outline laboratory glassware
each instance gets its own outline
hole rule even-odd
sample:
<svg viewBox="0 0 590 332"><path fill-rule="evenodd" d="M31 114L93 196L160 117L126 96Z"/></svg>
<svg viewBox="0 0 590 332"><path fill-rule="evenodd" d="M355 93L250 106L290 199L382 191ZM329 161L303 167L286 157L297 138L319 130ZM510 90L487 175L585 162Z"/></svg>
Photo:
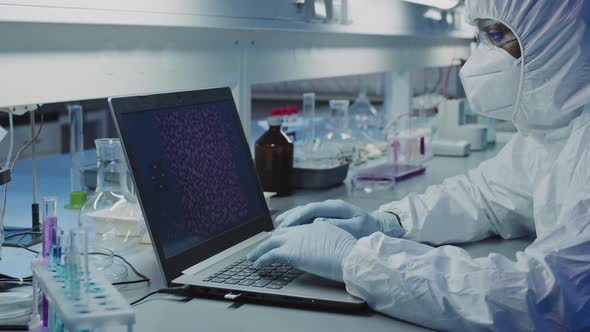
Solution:
<svg viewBox="0 0 590 332"><path fill-rule="evenodd" d="M302 104L303 116L302 127L298 136L299 140L295 142L294 149L294 165L304 163L309 158L313 158L315 135L315 126L314 122L315 114L315 100L316 96L315 93L304 93L303 96L303 106Z"/></svg>
<svg viewBox="0 0 590 332"><path fill-rule="evenodd" d="M88 228L93 246L106 248L120 254L131 251L145 233L145 228L141 212L135 196L132 182L126 174L128 170L119 139L108 138L95 140L97 155L97 188L87 201L82 209L80 216L80 223Z"/></svg>
<svg viewBox="0 0 590 332"><path fill-rule="evenodd" d="M358 132L356 136L363 136L369 140L380 141L384 141L384 137L381 130L382 128L381 114L377 110L371 103L368 97L365 88L359 94L352 105L350 107L350 113L353 131Z"/></svg>
<svg viewBox="0 0 590 332"><path fill-rule="evenodd" d="M360 192L369 194L374 192L390 190L394 189L396 181L394 176L391 174L380 172L376 172L369 170L363 172L359 174L354 175L351 179L351 187L353 194Z"/></svg>
<svg viewBox="0 0 590 332"><path fill-rule="evenodd" d="M387 162L371 167L358 170L351 178L351 185L354 192L359 192L370 193L378 191L390 190L395 187L395 183L417 176L424 174L426 170L424 163L431 157L430 144L433 130L431 126L432 118L421 116L413 116L413 113L406 113L395 118L384 130L386 138L389 144L388 155L386 156Z"/></svg>
<svg viewBox="0 0 590 332"><path fill-rule="evenodd" d="M316 134L315 97L315 93L303 93L303 114L305 126L304 131L304 139L295 145L295 156L294 167L306 170L311 170L332 169L341 166L343 163L341 159L341 152L339 148L329 140L318 138Z"/></svg>
<svg viewBox="0 0 590 332"><path fill-rule="evenodd" d="M83 183L81 170L84 162L84 142L83 119L83 107L79 104L75 103L67 105L69 119L70 133L70 156L71 160L70 173L70 202L64 207L71 210L80 210L86 200L87 196L86 192L83 189Z"/></svg>
<svg viewBox="0 0 590 332"><path fill-rule="evenodd" d="M330 117L328 131L325 137L325 140L334 145L340 150L341 158L349 162L354 161L355 151L356 146L362 138L354 137L350 125L349 107L350 103L348 100L329 100L330 110Z"/></svg>
<svg viewBox="0 0 590 332"><path fill-rule="evenodd" d="M291 181L291 176L293 167L294 153L294 149L293 144L289 137L281 130L282 119L275 117L268 118L269 130L262 135L256 142L255 147L255 162L258 175L264 191L271 192L276 192L278 196L285 196L290 194L292 190Z"/></svg>
<svg viewBox="0 0 590 332"><path fill-rule="evenodd" d="M315 138L315 123L314 125L315 115L316 97L315 93L303 93L303 120L305 124L304 126L305 130L304 139L303 138L304 143L313 145L313 142Z"/></svg>
<svg viewBox="0 0 590 332"><path fill-rule="evenodd" d="M92 331L101 330L113 325L126 325L128 331L132 331L135 320L134 312L129 304L106 278L91 266L88 261L90 251L88 245L87 231L83 226L71 230L65 238L69 240L63 245L64 259L56 260L54 265L49 266L40 259L34 259L31 265L33 276L33 295L39 286L47 297L49 319L46 330L50 332L61 331ZM41 327L37 313L38 304L37 297L33 296L32 301L32 311L30 305L28 312L32 312L29 330L40 330Z"/></svg>
<svg viewBox="0 0 590 332"><path fill-rule="evenodd" d="M57 221L57 197L43 197L43 215L42 234L43 238L42 251L42 257L45 264L49 264L50 249L56 243ZM47 300L44 295L43 300L43 325L47 327L48 317L48 311Z"/></svg>
<svg viewBox="0 0 590 332"><path fill-rule="evenodd" d="M56 239L57 225L57 197L43 197L43 222L42 226L43 238L42 254L44 259L47 260L49 259L50 250L51 246L55 244Z"/></svg>
<svg viewBox="0 0 590 332"><path fill-rule="evenodd" d="M30 119L31 140L26 145L30 144L31 154L32 195L33 197L31 207L31 227L18 227L4 226L2 229L5 237L2 245L10 247L29 247L38 243L42 242L42 237L37 234L41 229L39 211L37 183L36 158L36 141L40 133L39 129L35 129L35 113L32 109L29 113ZM9 172L3 171L0 177L0 182L5 185L4 189L6 190L6 184L10 179ZM36 110L40 112L41 119L43 119L43 113L39 106ZM2 211L2 220L5 215L5 211Z"/></svg>

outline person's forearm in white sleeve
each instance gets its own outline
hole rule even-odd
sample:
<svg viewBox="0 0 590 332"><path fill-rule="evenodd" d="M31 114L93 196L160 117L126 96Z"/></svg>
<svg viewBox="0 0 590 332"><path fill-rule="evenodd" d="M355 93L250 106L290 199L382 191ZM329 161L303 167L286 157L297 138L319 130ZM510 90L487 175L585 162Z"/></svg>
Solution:
<svg viewBox="0 0 590 332"><path fill-rule="evenodd" d="M584 197L560 212L555 226L544 231L536 241L523 252L517 253L516 263L498 254L491 254L487 257L474 259L461 248L450 246L433 247L408 240L391 238L379 232L361 239L343 263L344 279L350 293L366 300L373 309L393 317L437 329L455 331L488 330L505 331L565 331L590 329L590 314L587 303L590 293L590 254L590 199ZM576 192L569 196L575 198Z"/></svg>
<svg viewBox="0 0 590 332"><path fill-rule="evenodd" d="M533 228L531 187L529 179L517 178L513 174L524 174L515 169L521 166L513 162L513 146L527 143L517 134L514 139L493 159L486 161L466 175L457 176L445 180L442 184L429 187L424 194L411 194L402 200L382 206L381 211L392 212L399 216L402 226L406 232L405 239L436 245L451 243L460 243L480 240L495 235L499 235L505 238L514 238L529 234Z"/></svg>

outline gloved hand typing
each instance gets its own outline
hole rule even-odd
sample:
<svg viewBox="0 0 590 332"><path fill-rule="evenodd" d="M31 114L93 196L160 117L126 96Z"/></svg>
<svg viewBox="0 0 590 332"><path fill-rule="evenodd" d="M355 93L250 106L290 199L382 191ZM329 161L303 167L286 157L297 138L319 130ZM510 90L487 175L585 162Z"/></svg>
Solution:
<svg viewBox="0 0 590 332"><path fill-rule="evenodd" d="M292 209L278 216L276 220L279 229L316 222L328 223L336 226L348 232L358 239L372 234L376 232L382 232L389 236L398 238L403 236L405 232L394 215L378 211L369 213L359 208L341 200L329 200L321 203L312 203Z"/></svg>
<svg viewBox="0 0 590 332"><path fill-rule="evenodd" d="M248 259L254 262L255 267L261 267L276 263L287 264L297 269L336 281L343 281L342 261L351 251L357 241L351 234L335 226L323 223L314 223L314 224L292 227L275 231L270 238L259 245L248 255Z"/></svg>

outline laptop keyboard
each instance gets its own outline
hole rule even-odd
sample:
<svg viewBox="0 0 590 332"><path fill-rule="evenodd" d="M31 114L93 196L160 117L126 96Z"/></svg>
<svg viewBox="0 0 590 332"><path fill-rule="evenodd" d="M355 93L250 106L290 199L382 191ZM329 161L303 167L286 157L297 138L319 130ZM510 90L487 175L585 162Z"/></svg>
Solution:
<svg viewBox="0 0 590 332"><path fill-rule="evenodd" d="M204 279L207 282L235 285L248 286L260 288L276 289L280 289L304 273L287 265L275 263L267 267L259 268L255 268L251 262L244 258L236 262Z"/></svg>

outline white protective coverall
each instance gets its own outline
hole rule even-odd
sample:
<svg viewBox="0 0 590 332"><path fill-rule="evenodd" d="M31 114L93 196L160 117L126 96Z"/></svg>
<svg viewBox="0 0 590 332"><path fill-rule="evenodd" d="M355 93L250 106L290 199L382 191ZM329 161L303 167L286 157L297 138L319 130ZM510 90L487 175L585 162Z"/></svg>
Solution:
<svg viewBox="0 0 590 332"><path fill-rule="evenodd" d="M397 213L407 234L400 240L379 233L360 239L343 263L343 274L348 292L366 300L372 308L387 315L436 329L460 331L468 330L539 331L590 330L590 109L583 107L590 102L590 1L578 0L466 0L467 21L485 18L498 20L515 32L521 45L523 66L520 91L513 120L519 131L497 156L464 175L447 179L443 184L429 187L423 195L411 195L401 201L382 206L380 210ZM475 259L462 249L444 244L476 241L497 235L506 239L530 236L537 239L523 252L518 252L516 262L497 254Z"/></svg>

